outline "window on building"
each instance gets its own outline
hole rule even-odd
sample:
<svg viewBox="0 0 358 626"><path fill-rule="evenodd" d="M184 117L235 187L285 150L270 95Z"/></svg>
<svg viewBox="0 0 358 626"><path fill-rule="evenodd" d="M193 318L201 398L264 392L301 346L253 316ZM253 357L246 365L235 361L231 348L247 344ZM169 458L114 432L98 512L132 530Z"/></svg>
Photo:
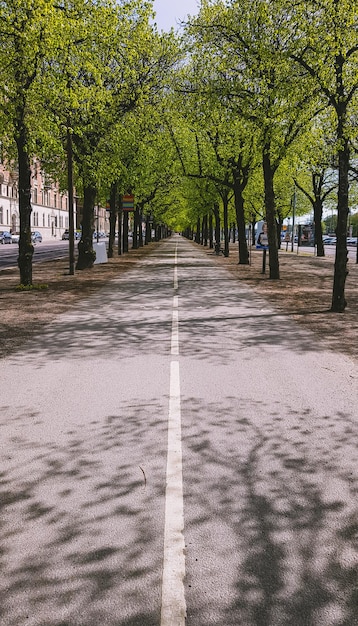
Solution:
<svg viewBox="0 0 358 626"><path fill-rule="evenodd" d="M0 210L0 223L3 224L3 208L1 205Z"/></svg>
<svg viewBox="0 0 358 626"><path fill-rule="evenodd" d="M45 213L43 213L43 227L45 227Z"/></svg>

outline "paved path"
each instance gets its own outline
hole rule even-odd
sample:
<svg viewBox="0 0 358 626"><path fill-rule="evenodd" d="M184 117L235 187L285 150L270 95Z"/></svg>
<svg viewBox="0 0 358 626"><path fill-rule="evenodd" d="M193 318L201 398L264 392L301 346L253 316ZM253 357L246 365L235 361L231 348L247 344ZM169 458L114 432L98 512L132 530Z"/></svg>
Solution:
<svg viewBox="0 0 358 626"><path fill-rule="evenodd" d="M357 576L358 570L358 462L357 365L351 360L323 349L315 339L235 280L209 253L177 236L163 243L137 266L49 326L21 352L1 361L1 537L0 622L2 626L177 626L347 626L358 624Z"/></svg>

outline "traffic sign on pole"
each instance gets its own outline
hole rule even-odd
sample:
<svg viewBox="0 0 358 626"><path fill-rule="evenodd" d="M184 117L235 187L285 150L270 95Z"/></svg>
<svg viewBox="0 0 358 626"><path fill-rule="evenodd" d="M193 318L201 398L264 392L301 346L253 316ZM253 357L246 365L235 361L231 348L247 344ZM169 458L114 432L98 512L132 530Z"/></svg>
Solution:
<svg viewBox="0 0 358 626"><path fill-rule="evenodd" d="M134 196L132 195L124 195L122 198L122 207L123 211L134 211Z"/></svg>

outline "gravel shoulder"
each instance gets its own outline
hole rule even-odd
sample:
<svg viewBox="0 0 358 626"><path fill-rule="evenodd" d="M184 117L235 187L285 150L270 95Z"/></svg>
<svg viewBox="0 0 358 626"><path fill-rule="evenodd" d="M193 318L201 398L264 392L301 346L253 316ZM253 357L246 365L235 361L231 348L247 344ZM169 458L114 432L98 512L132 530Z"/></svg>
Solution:
<svg viewBox="0 0 358 626"><path fill-rule="evenodd" d="M268 279L268 267L266 273L262 275L262 251L252 250L251 255L251 265L243 266L238 264L237 245L231 244L230 257L215 257L212 250L203 247L204 252L214 258L217 263L226 267L235 277L248 285L267 300L280 312L289 315L312 332L317 341L323 342L334 351L341 352L358 361L358 265L350 261L348 266L349 272L346 284L346 297L348 305L344 313L330 313L334 265L334 257L317 258L303 253L299 255L280 251L280 281ZM91 270L77 271L73 277L68 274L68 263L66 259L34 264L33 271L33 282L37 284L48 284L48 290L16 291L20 275L17 269L0 271L0 292L1 319L0 330L0 357L22 349L24 342L31 338L58 315L72 308L81 300L96 292L112 279L127 271L161 243L153 243L148 246L111 259L105 264L95 265Z"/></svg>

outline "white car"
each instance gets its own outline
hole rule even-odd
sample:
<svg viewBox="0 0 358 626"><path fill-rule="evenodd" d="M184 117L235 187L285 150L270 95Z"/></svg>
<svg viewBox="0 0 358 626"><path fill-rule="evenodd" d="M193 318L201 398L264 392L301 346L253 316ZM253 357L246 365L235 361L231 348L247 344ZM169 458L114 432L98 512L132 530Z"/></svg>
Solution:
<svg viewBox="0 0 358 626"><path fill-rule="evenodd" d="M350 245L357 246L357 240L358 238L356 237L348 237L347 240L347 245Z"/></svg>
<svg viewBox="0 0 358 626"><path fill-rule="evenodd" d="M20 237L20 233L12 233L12 243L19 243Z"/></svg>

